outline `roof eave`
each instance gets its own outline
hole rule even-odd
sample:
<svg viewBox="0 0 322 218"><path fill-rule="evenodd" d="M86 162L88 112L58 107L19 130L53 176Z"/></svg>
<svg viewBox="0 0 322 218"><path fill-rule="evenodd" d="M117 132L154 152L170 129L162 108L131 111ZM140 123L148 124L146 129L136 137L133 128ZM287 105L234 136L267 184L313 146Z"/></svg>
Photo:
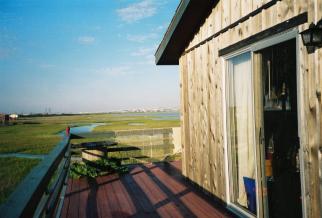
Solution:
<svg viewBox="0 0 322 218"><path fill-rule="evenodd" d="M204 1L192 0L182 0L179 5L173 18L155 54L155 61L156 65L178 65L180 56L189 42L193 37L196 32L209 14L213 6L219 1L209 0Z"/></svg>

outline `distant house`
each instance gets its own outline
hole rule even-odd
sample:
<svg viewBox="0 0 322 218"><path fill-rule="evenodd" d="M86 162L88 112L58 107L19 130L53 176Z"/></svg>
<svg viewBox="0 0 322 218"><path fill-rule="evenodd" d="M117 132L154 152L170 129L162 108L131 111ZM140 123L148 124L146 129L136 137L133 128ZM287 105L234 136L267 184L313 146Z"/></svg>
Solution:
<svg viewBox="0 0 322 218"><path fill-rule="evenodd" d="M11 120L17 120L18 118L18 114L10 114L9 116Z"/></svg>
<svg viewBox="0 0 322 218"><path fill-rule="evenodd" d="M0 124L8 124L10 119L10 116L7 114L0 114Z"/></svg>
<svg viewBox="0 0 322 218"><path fill-rule="evenodd" d="M313 41L313 37L302 37L301 32L319 32L317 38L322 38L322 0L296 0L292 1L264 0L181 0L167 31L155 54L157 65L179 65L180 69L181 108L182 172L190 180L211 194L239 216L252 217L322 217L322 120L321 115L322 53L321 42L312 45L313 49L304 45L306 39Z"/></svg>

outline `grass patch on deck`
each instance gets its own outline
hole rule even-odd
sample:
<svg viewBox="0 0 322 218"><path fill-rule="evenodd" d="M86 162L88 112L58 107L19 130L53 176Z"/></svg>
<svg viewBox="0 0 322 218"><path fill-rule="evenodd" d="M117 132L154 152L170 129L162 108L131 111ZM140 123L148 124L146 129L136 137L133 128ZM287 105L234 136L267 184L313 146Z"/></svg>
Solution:
<svg viewBox="0 0 322 218"><path fill-rule="evenodd" d="M41 160L35 159L31 159L17 158L9 157L7 158L0 158L0 204L4 203L5 201L23 178L30 172L32 168L36 166Z"/></svg>
<svg viewBox="0 0 322 218"><path fill-rule="evenodd" d="M93 178L103 175L114 173L121 175L125 174L129 172L128 167L122 165L120 160L115 158L111 158L107 159L103 159L91 162L85 163L76 162L72 163L70 169L69 176L74 179L78 179L82 177L86 177Z"/></svg>

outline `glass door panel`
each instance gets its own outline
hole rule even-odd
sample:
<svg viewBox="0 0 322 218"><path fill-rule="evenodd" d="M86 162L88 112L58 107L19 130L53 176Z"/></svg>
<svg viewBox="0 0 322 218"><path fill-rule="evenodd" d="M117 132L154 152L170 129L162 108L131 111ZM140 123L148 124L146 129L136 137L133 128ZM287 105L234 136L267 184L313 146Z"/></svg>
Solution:
<svg viewBox="0 0 322 218"><path fill-rule="evenodd" d="M230 182L230 198L232 203L245 210L255 215L257 210L256 203L256 173L255 152L254 127L255 121L254 117L252 71L251 58L251 53L244 53L244 54L234 57L228 60L228 82L227 87L228 107L227 111L228 119L229 166Z"/></svg>
<svg viewBox="0 0 322 218"><path fill-rule="evenodd" d="M263 198L265 213L265 217L275 218L282 217L287 217L298 218L302 217L300 171L299 153L298 150L300 146L298 136L297 98L296 63L296 39L292 39L263 49L257 52L256 57L260 57L261 61L258 61L257 67L254 71L255 78L257 77L257 83L254 83L255 91L255 106L258 116L256 116L256 129L261 126L261 139L259 145L261 151L262 169Z"/></svg>

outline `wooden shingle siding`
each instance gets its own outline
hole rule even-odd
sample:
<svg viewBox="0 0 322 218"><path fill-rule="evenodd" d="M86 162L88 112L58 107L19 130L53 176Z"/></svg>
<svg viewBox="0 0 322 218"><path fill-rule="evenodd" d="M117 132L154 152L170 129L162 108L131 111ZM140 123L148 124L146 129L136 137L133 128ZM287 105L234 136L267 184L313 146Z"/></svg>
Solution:
<svg viewBox="0 0 322 218"><path fill-rule="evenodd" d="M218 52L214 52L218 46L218 39L214 39L208 43L203 45L199 48L181 57L180 61L181 73L181 96L183 96L182 105L182 109L184 112L182 116L182 122L184 131L182 140L184 147L184 167L186 170L182 173L197 183L223 200L225 200L225 192L224 153L223 133L222 106L222 87L221 62L218 56ZM186 72L182 71L186 68Z"/></svg>
<svg viewBox="0 0 322 218"><path fill-rule="evenodd" d="M189 44L180 59L181 91L181 112L183 156L183 174L222 200L226 201L225 159L224 152L225 145L224 140L223 87L223 65L222 58L218 56L218 51L224 48L306 12L308 16L308 22L297 27L301 31L307 29L310 23L319 21L322 17L322 0L281 0L225 32L195 48L199 43L255 10L271 1L265 0L221 0L213 9L211 13ZM298 85L301 102L299 106L301 113L300 137L304 158L304 166L305 193L304 197L306 203L307 217L321 217L321 201L320 197L321 187L321 181L320 162L322 158L319 150L322 140L322 123L321 114L322 106L317 94L322 91L322 49L318 49L312 54L308 54L307 49L303 45L301 38L298 39L298 59L300 80Z"/></svg>
<svg viewBox="0 0 322 218"><path fill-rule="evenodd" d="M213 9L211 13L189 44L185 50L188 50L199 43L217 32L249 14L250 13L268 3L276 2L271 0L246 0L248 1L240 0L226 0L224 1L220 1ZM239 41L246 38L248 35L243 33L248 32L250 27L251 29L250 34L255 34L304 12L308 12L308 8L311 4L304 0L285 0L281 1L278 1L272 6L264 10L255 16L251 17L247 20L228 31L240 35L235 39ZM235 42L228 41L227 44L221 44L221 48L225 47Z"/></svg>

